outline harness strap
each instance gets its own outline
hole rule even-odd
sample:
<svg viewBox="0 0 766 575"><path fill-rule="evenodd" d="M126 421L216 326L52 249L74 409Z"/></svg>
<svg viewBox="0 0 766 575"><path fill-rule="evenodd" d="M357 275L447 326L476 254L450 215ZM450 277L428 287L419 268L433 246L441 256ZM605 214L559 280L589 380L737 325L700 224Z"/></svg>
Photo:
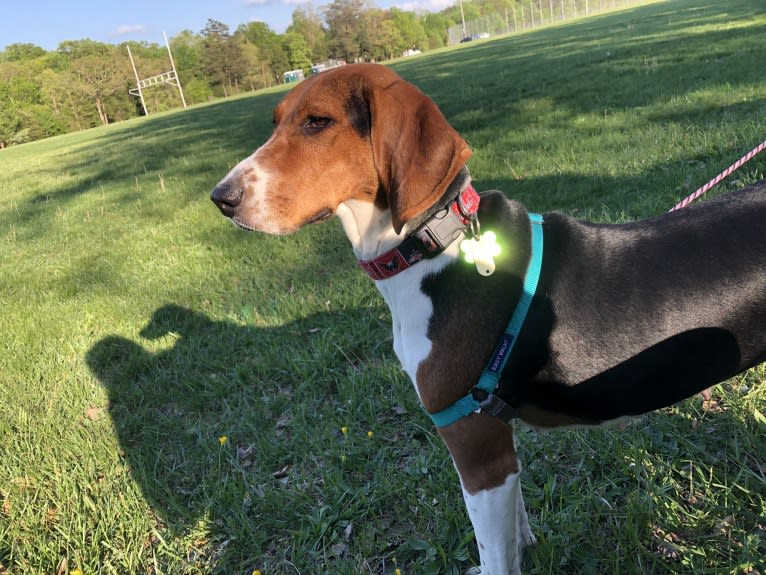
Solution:
<svg viewBox="0 0 766 575"><path fill-rule="evenodd" d="M522 328L536 290L542 268L543 246L543 216L530 213L529 217L531 224L531 254L523 284L523 291L508 325L483 371L476 386L467 394L445 409L429 415L437 427L445 427L474 412L484 412L508 421L515 416L516 410L496 395L499 380Z"/></svg>

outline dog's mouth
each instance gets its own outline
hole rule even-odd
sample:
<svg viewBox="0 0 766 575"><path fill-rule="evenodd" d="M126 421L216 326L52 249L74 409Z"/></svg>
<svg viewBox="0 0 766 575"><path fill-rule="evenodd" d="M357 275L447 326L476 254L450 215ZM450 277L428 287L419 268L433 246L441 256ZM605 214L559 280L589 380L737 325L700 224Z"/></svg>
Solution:
<svg viewBox="0 0 766 575"><path fill-rule="evenodd" d="M231 217L230 220L237 228L250 232L254 232L258 230L255 227L251 226L240 220L236 217Z"/></svg>
<svg viewBox="0 0 766 575"><path fill-rule="evenodd" d="M257 232L262 231L274 235L285 235L296 231L307 225L324 221L333 217L333 210L329 208L325 208L306 218L297 225L283 229L262 229L250 224L245 220L237 216L233 216L228 219L238 228L250 232Z"/></svg>
<svg viewBox="0 0 766 575"><path fill-rule="evenodd" d="M321 210L312 216L306 219L301 225L302 226L320 222L328 219L332 217L333 212L330 208L326 208Z"/></svg>

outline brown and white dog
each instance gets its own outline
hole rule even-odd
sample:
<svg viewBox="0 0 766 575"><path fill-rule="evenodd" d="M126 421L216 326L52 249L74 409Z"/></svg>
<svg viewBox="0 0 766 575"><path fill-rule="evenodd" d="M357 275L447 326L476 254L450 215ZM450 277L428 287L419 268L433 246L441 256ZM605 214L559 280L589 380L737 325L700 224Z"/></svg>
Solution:
<svg viewBox="0 0 766 575"><path fill-rule="evenodd" d="M669 214L625 225L599 225L575 221L557 212L544 215L544 252L538 285L494 395L502 410L478 408L439 429L457 468L479 549L482 575L519 574L522 547L534 543L522 498L511 416L540 428L600 424L672 404L766 360L766 182ZM374 278L392 313L395 351L428 413L438 413L474 392L483 408L487 394L476 394L474 389L523 294L527 267L532 255L531 222L524 207L496 192L482 193L476 214L466 162L472 152L429 98L384 66L360 63L313 76L290 91L274 110L274 133L255 153L235 167L212 192L212 200L239 228L283 235L337 214L361 264ZM495 231L502 248L493 275L483 276L460 259L459 239L474 232L477 216L482 229ZM447 215L451 222L434 248L434 231Z"/></svg>

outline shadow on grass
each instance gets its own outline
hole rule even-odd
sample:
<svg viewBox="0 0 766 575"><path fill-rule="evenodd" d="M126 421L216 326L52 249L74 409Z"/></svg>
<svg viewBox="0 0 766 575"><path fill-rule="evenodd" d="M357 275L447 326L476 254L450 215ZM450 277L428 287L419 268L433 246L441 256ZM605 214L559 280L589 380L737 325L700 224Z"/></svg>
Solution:
<svg viewBox="0 0 766 575"><path fill-rule="evenodd" d="M129 470L157 517L156 530L169 545L156 539L146 556L161 557L169 547L176 556L159 560L173 572L249 573L270 563L275 569L285 568L285 554L298 566L334 565L328 550L345 548L344 529L353 523L356 538L366 522L372 525L375 543L362 549L377 549L385 540L400 559L426 556L424 549L404 542L413 526L388 522L387 514L440 497L442 510L429 508L425 515L440 523L439 532L426 535L453 551L472 545L457 494L444 486L455 479L427 455L433 446L408 440L397 430L390 440L417 455L417 471L400 462L393 473L391 447L377 446L361 481L333 478L340 465L327 460L343 440L330 416L345 409L352 394L339 388L350 371L376 372L376 364L349 365L361 357L381 357L381 332L377 307L316 314L280 326L257 328L229 321L217 321L188 308L168 304L158 309L141 333L145 345L116 335L101 340L88 352L87 363L108 390L111 414ZM705 542L736 560L746 560L755 550L737 550L729 539L745 539L757 529L759 513L758 477L745 474L737 453L747 452L751 442L738 419L725 412L703 418L703 432L695 431L691 419L659 412L623 432L603 430L538 434L520 425L519 436L526 470L524 487L539 546L529 551L525 563L544 572L555 555L566 572L613 572L604 546L617 545L639 554L635 562L619 566L626 573L641 573L640 565L652 565L652 573L675 573L678 559ZM690 460L710 492L685 491ZM690 522L678 515L678 504L704 511L708 519ZM732 503L720 485L739 484L746 496ZM379 389L368 390L373 400L396 393L385 380ZM685 545L665 543L662 532L680 533ZM735 513L737 523L724 533L716 526ZM440 482L421 474L428 461ZM380 427L404 428L403 422L390 420ZM747 456L753 470L757 470L758 453ZM450 563L455 569L466 561L464 555ZM355 567L334 571L353 574ZM387 409L378 404L377 417Z"/></svg>
<svg viewBox="0 0 766 575"><path fill-rule="evenodd" d="M353 523L356 538L369 523L373 542L359 543L365 553L388 544L382 555L396 551L399 560L427 555L422 548L404 542L414 529L389 517L412 506L443 499L422 512L440 527L423 540L443 541L447 551L464 550L450 565L465 564L468 526L449 465L432 460L434 448L427 440L414 441L401 431L411 424L385 416L399 392L389 377L380 377L380 363L393 364L387 330L380 320L381 308L373 307L314 314L276 327L256 327L212 319L203 313L175 305L159 307L141 333L142 343L114 335L97 342L87 354L87 364L108 390L111 416L130 472L158 518L156 528L177 555L167 565L192 564L188 572L249 573L269 561L284 568L285 554L298 566L327 565L333 573L332 549L345 549L344 529ZM543 570L550 557L558 556L568 572L607 572L605 540L640 554L635 564L621 566L624 573L639 573L640 562L653 563L656 573L674 572L675 563L662 559L666 548L658 531L681 533L694 549L730 514L737 513L737 538L745 538L758 528L759 477L747 475L737 453L747 452L752 444L740 421L724 412L705 420L706 432L696 434L689 419L660 414L624 433L608 432L537 434L520 425L521 450L525 457L525 491L540 545L529 552L526 562ZM332 454L345 441L338 431L352 409L359 427L366 418L390 429L390 440L365 453L365 469L346 469ZM711 519L689 524L673 515L677 502L700 495L685 493L683 476L689 460L704 471L721 468L707 480L710 491L703 504ZM715 535L716 550L747 561L751 550L737 551L726 537ZM738 484L751 497L730 503L721 485ZM365 407L348 386L362 386L374 407ZM418 458L417 467L396 461L407 452ZM414 403L407 410L418 410L408 383L402 387ZM762 455L754 454L749 464L757 471ZM666 473L678 476L668 488ZM166 552L156 539L155 555ZM336 573L358 572L339 568Z"/></svg>
<svg viewBox="0 0 766 575"><path fill-rule="evenodd" d="M129 469L158 518L156 528L163 538L185 538L188 552L182 563L191 563L209 573L251 573L276 546L274 529L261 529L262 523L283 525L286 530L299 528L301 506L316 495L312 489L300 488L293 469L302 464L294 459L315 448L317 460L325 456L320 451L336 447L338 427L320 419L336 403L340 412L348 399L335 386L358 370L354 358L378 356L375 348L380 344L380 309L363 308L316 314L279 326L258 328L227 321L215 321L196 311L175 305L159 307L141 333L147 345L114 335L97 342L87 354L87 364L108 390L111 416Z"/></svg>

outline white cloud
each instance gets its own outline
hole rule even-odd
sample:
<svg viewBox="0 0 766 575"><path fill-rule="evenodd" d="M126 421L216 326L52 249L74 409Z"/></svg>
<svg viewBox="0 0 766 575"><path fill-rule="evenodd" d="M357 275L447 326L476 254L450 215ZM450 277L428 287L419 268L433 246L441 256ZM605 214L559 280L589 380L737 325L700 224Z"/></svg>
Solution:
<svg viewBox="0 0 766 575"><path fill-rule="evenodd" d="M112 37L119 37L133 34L146 32L147 28L144 24L125 24L120 26L116 29L109 35Z"/></svg>
<svg viewBox="0 0 766 575"><path fill-rule="evenodd" d="M423 11L432 12L437 12L454 5L455 4L454 0L413 0L415 1L401 2L397 2L392 5L404 11L410 11L419 12Z"/></svg>

